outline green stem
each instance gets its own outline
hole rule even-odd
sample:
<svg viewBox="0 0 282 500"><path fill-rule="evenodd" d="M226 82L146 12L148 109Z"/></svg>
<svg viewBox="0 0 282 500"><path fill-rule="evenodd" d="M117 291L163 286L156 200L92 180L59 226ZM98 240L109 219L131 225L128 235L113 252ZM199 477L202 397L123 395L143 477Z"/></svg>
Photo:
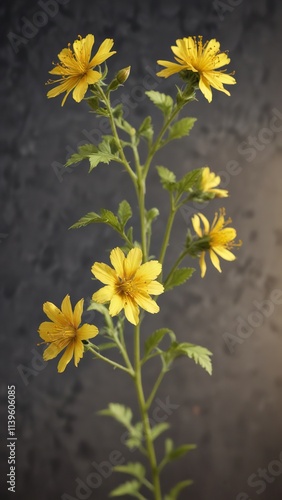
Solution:
<svg viewBox="0 0 282 500"><path fill-rule="evenodd" d="M117 131L111 106L110 102L110 98L107 97L102 88L98 85L97 86L97 87L104 102L107 110L109 114L109 118L113 135L115 139L118 150L122 161L134 184L134 185L136 189L136 175L131 168L125 156L121 142Z"/></svg>
<svg viewBox="0 0 282 500"><path fill-rule="evenodd" d="M143 426L146 442L148 457L150 464L152 476L152 480L154 488L154 496L155 500L162 500L160 481L155 451L154 447L151 433L151 429L144 395L141 372L140 349L140 322L135 328L135 335L134 339L135 343L134 347L135 369L135 383L139 405Z"/></svg>
<svg viewBox="0 0 282 500"><path fill-rule="evenodd" d="M146 402L146 407L147 411L148 411L154 399L158 389L163 379L166 372L162 370L159 375L149 396Z"/></svg>
<svg viewBox="0 0 282 500"><path fill-rule="evenodd" d="M127 368L105 357L96 351L91 345L87 345L87 350L88 350L94 354L97 358L102 360L114 367L126 372L127 373L131 376L134 376L134 372L132 372Z"/></svg>
<svg viewBox="0 0 282 500"><path fill-rule="evenodd" d="M164 236L159 258L159 261L162 265L164 260L168 246L171 232L174 220L176 213L176 209L174 205L174 201L173 196L170 192L170 211Z"/></svg>
<svg viewBox="0 0 282 500"><path fill-rule="evenodd" d="M170 280L170 279L174 272L177 268L180 263L188 253L187 250L186 248L179 256L175 263L171 269L165 280L164 285L165 288L168 284Z"/></svg>
<svg viewBox="0 0 282 500"><path fill-rule="evenodd" d="M144 166L144 177L146 178L149 169L153 158L159 147L162 139L169 126L173 120L177 115L183 106L183 104L181 105L176 105L175 109L173 110L171 114L165 122L163 126L151 148L150 152L149 152L147 160Z"/></svg>
<svg viewBox="0 0 282 500"><path fill-rule="evenodd" d="M145 218L145 194L146 190L145 183L145 177L143 177L143 170L140 164L140 160L138 151L137 146L135 142L135 137L131 137L131 143L135 161L137 178L137 195L139 207L140 222L141 232L141 243L144 262L148 261L147 260L147 238Z"/></svg>

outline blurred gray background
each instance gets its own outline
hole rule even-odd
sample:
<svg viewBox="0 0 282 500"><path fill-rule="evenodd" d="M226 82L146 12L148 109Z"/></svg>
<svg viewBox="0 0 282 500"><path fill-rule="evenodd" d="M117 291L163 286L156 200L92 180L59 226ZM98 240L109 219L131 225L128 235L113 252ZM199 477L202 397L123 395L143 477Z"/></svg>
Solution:
<svg viewBox="0 0 282 500"><path fill-rule="evenodd" d="M173 169L179 177L190 169L207 165L220 174L231 195L224 203L244 244L235 263L223 262L221 275L209 263L206 278L200 279L197 262L186 261L198 270L187 284L160 298L161 314L148 318L143 330L144 338L156 328L167 326L173 329L180 340L201 344L213 350L214 375L210 377L190 360L179 360L162 384L159 398L162 404L168 400L177 407L163 416L172 427L171 434L176 443L196 443L199 448L168 469L162 481L166 492L180 479L192 478L195 484L178 498L193 500L282 500L282 363L281 302L274 304L275 290L282 290L281 246L282 242L281 203L282 112L281 87L282 4L277 0L227 0L220 2L201 0L110 1L98 0L94 2L67 0L53 3L46 14L47 2L15 1L1 3L1 60L6 72L0 83L2 128L0 246L1 268L1 428L3 432L1 498L8 498L6 482L7 464L6 431L7 409L7 384L15 384L17 400L17 491L13 497L22 500L76 499L76 477L83 482L94 469L92 463L107 462L114 449L125 459L133 461L140 459L137 452L130 453L122 442L123 429L111 420L97 416L97 411L106 407L109 400L137 407L133 388L125 376L86 355L76 370L71 363L63 375L56 372L57 360L42 364L37 327L44 318L41 304L48 299L58 305L68 292L74 302L83 297L89 299L98 285L91 280L90 268L95 260L107 260L105 252L121 242L108 227L96 226L70 232L67 228L86 213L104 207L114 210L125 196L136 211L134 194L126 175L118 165L100 166L88 176L86 163L64 172L62 166L82 142L97 141L102 127L85 104L78 105L71 99L61 108L61 98L47 100L45 82L59 51L81 34L95 33L97 47L105 37L114 38L117 55L109 60L110 76L122 67L132 65L130 80L114 97L126 99L132 123L137 127L146 115L153 113L156 129L161 125L161 116L144 96L145 84L164 92L174 92L177 76L167 80L155 78L156 59L171 59L170 47L178 37L201 34L206 38L217 37L223 50L230 50L231 63L227 71L236 70L237 85L231 88L231 98L215 91L211 105L201 96L183 113L199 118L188 140L175 142L159 153L156 162ZM163 233L168 207L167 193L162 190L153 167L148 189L147 207L158 206L162 212L154 227L153 250ZM192 213L197 207L178 215L168 255L168 266L178 254ZM84 493L84 498L102 500L124 477L114 473L105 478L100 475L100 486ZM148 365L146 384L148 391L158 369L157 364ZM215 200L202 210L209 218L223 203ZM86 312L84 319L101 326L101 317ZM257 307L268 300L260 314ZM163 452L160 438L157 453Z"/></svg>

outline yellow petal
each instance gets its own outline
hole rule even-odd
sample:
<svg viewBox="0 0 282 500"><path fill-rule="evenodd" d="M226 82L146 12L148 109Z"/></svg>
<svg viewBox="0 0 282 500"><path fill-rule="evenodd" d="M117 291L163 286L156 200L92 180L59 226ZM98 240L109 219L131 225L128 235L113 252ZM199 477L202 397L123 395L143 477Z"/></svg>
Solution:
<svg viewBox="0 0 282 500"><path fill-rule="evenodd" d="M154 260L147 262L140 266L138 270L136 271L135 278L136 281L140 280L140 282L145 281L151 281L156 279L158 275L162 272L162 266L157 260Z"/></svg>
<svg viewBox="0 0 282 500"><path fill-rule="evenodd" d="M205 234L208 234L210 230L210 225L208 219L201 213L198 214L203 223L205 232Z"/></svg>
<svg viewBox="0 0 282 500"><path fill-rule="evenodd" d="M74 350L74 341L71 341L60 360L57 367L59 373L62 373L65 369L68 363L69 363L73 356Z"/></svg>
<svg viewBox="0 0 282 500"><path fill-rule="evenodd" d="M62 312L69 323L73 325L74 321L74 317L71 303L69 295L66 295L62 302L61 307Z"/></svg>
<svg viewBox="0 0 282 500"><path fill-rule="evenodd" d="M86 77L88 85L93 84L94 84L101 79L102 76L100 72L92 70L88 70Z"/></svg>
<svg viewBox="0 0 282 500"><path fill-rule="evenodd" d="M117 279L117 276L115 271L109 266L107 264L95 262L91 269L92 272L95 277L96 278L103 283L107 285L114 285Z"/></svg>
<svg viewBox="0 0 282 500"><path fill-rule="evenodd" d="M212 92L210 87L210 83L207 80L202 74L200 77L199 84L199 88L207 100L210 102L212 101Z"/></svg>
<svg viewBox="0 0 282 500"><path fill-rule="evenodd" d="M236 260L236 256L231 252L224 247L222 246L216 246L214 247L213 248L214 252L216 252L219 256L225 260L229 261L233 261Z"/></svg>
<svg viewBox="0 0 282 500"><path fill-rule="evenodd" d="M103 287L95 293L93 295L93 300L97 302L102 304L107 302L111 300L113 296L114 292L114 287L110 285L105 285L107 286Z"/></svg>
<svg viewBox="0 0 282 500"><path fill-rule="evenodd" d="M47 342L51 342L55 340L59 337L59 339L61 335L61 331L55 323L51 322L42 322L39 327L38 332L40 336L43 340Z"/></svg>
<svg viewBox="0 0 282 500"><path fill-rule="evenodd" d="M75 307L73 316L74 316L73 322L73 326L77 329L79 326L81 322L81 317L83 312L84 300L85 299L80 299L82 300L78 301Z"/></svg>
<svg viewBox="0 0 282 500"><path fill-rule="evenodd" d="M220 272L222 272L219 259L215 253L211 248L209 252L211 260L211 261L215 268Z"/></svg>
<svg viewBox="0 0 282 500"><path fill-rule="evenodd" d="M83 324L77 331L77 338L81 340L87 340L91 338L94 338L99 332L98 328L94 325L87 324Z"/></svg>
<svg viewBox="0 0 282 500"><path fill-rule="evenodd" d="M157 62L158 64L166 67L166 69L164 69L156 73L158 77L164 77L166 78L170 76L183 70L184 69L182 65L174 63L167 61L162 60L158 60Z"/></svg>
<svg viewBox="0 0 282 500"><path fill-rule="evenodd" d="M124 278L124 264L125 256L121 249L117 246L116 248L112 250L110 256L110 260L117 274L120 278Z"/></svg>
<svg viewBox="0 0 282 500"><path fill-rule="evenodd" d="M139 292L134 294L134 298L139 306L148 312L152 313L153 314L159 312L159 307L155 301L152 298L145 294Z"/></svg>
<svg viewBox="0 0 282 500"><path fill-rule="evenodd" d="M203 235L202 229L201 228L200 219L198 215L196 213L191 219L194 230L199 237L202 237Z"/></svg>
<svg viewBox="0 0 282 500"><path fill-rule="evenodd" d="M205 260L205 252L202 252L200 256L199 265L200 265L201 275L202 279L205 276L206 272L206 268L207 268Z"/></svg>
<svg viewBox="0 0 282 500"><path fill-rule="evenodd" d="M50 320L62 326L66 326L68 323L64 315L53 303L49 302L45 302L43 305L43 310L44 312Z"/></svg>
<svg viewBox="0 0 282 500"><path fill-rule="evenodd" d="M74 342L74 363L77 368L77 366L80 360L83 356L84 350L84 346L80 339L76 338Z"/></svg>
<svg viewBox="0 0 282 500"><path fill-rule="evenodd" d="M163 293L164 292L164 288L162 284L157 281L153 281L147 285L147 292L152 295L159 295Z"/></svg>
<svg viewBox="0 0 282 500"><path fill-rule="evenodd" d="M69 343L69 339L64 340L66 341L55 342L51 343L44 352L43 355L43 359L46 361L55 358Z"/></svg>
<svg viewBox="0 0 282 500"><path fill-rule="evenodd" d="M120 313L120 312L124 306L124 301L123 297L117 294L115 294L112 299L110 304L109 311L110 315L113 316L114 316Z"/></svg>
<svg viewBox="0 0 282 500"><path fill-rule="evenodd" d="M77 102L81 102L82 98L83 99L88 87L87 78L86 74L85 76L82 77L75 87L73 91L73 99Z"/></svg>
<svg viewBox="0 0 282 500"><path fill-rule="evenodd" d="M125 314L126 317L128 321L134 325L137 325L139 322L139 309L137 304L128 296L126 299L126 302L124 306Z"/></svg>
<svg viewBox="0 0 282 500"><path fill-rule="evenodd" d="M91 55L92 48L94 43L94 37L92 34L88 34L83 40L83 58L86 64L89 63Z"/></svg>
<svg viewBox="0 0 282 500"><path fill-rule="evenodd" d="M136 247L136 248L131 249L128 254L127 257L124 261L124 265L125 277L128 278L134 276L138 268L140 268L142 261L142 252L140 248Z"/></svg>
<svg viewBox="0 0 282 500"><path fill-rule="evenodd" d="M116 53L116 51L114 51L110 52L111 48L112 48L114 43L113 39L105 39L101 45L100 46L96 54L92 59L89 64L89 66L93 67L99 65L105 61L107 59Z"/></svg>

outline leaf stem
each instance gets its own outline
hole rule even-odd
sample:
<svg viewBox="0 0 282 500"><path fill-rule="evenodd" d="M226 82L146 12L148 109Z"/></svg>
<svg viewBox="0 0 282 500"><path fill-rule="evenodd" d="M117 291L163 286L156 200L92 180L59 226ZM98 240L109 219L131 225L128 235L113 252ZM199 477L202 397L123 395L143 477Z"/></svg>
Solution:
<svg viewBox="0 0 282 500"><path fill-rule="evenodd" d="M127 373L131 376L134 376L134 372L132 373L129 369L124 366L120 365L120 364L113 361L102 355L96 351L93 347L93 346L88 344L88 345L85 346L87 350L88 350L94 354L97 358L104 361L114 367L126 372Z"/></svg>
<svg viewBox="0 0 282 500"><path fill-rule="evenodd" d="M163 264L167 249L169 244L170 236L173 224L177 210L174 204L174 199L172 193L169 193L170 197L170 213L168 219L164 236L162 244L159 259L159 263Z"/></svg>
<svg viewBox="0 0 282 500"><path fill-rule="evenodd" d="M147 411L148 411L154 399L158 389L163 379L166 372L163 370L162 370L159 375L148 398L146 402L146 407Z"/></svg>

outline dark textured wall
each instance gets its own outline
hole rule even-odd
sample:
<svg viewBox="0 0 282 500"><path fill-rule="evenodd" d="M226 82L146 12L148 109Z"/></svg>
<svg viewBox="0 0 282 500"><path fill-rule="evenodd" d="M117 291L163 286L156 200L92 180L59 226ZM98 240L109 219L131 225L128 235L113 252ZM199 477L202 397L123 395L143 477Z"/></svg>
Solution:
<svg viewBox="0 0 282 500"><path fill-rule="evenodd" d="M111 75L122 66L132 65L132 75L120 93L130 97L131 121L136 125L150 112L160 126L160 117L136 89L146 74L155 72L157 58L170 58L170 46L176 38L196 34L219 39L224 50L229 49L238 84L231 88L232 98L216 91L211 105L199 94L199 102L190 106L190 114L199 117L189 140L173 144L158 155L158 162L174 169L180 175L190 169L208 164L222 176L232 195L225 205L244 244L235 263L224 263L221 276L210 264L204 281L196 273L187 285L160 298L161 313L147 320L147 333L163 325L173 328L180 339L205 345L214 352L214 374L211 378L190 361L179 361L163 383L159 396L162 403L168 398L177 407L167 417L175 443L194 442L199 448L169 470L163 479L167 490L178 480L190 477L196 483L179 498L194 500L282 500L282 365L281 304L273 305L258 317L255 301L270 300L275 289L282 290L281 247L282 243L281 200L282 111L281 86L282 4L277 0L226 0L222 2L199 0L109 1L65 1L38 31L23 31L26 20L40 22L40 2L14 0L1 4L1 61L6 73L1 77L2 129L0 246L1 268L1 428L3 432L1 498L8 498L6 487L6 449L7 384L15 384L17 396L17 494L10 498L39 500L62 499L65 492L75 498L76 477L84 480L94 469L90 462L107 462L113 449L132 461L138 460L138 454L128 452L122 442L122 429L116 424L95 414L112 400L136 406L134 392L127 378L85 355L77 370L71 364L63 375L57 375L56 362L41 365L36 329L43 319L42 304L46 299L58 303L69 292L73 300L90 297L96 286L91 280L90 267L95 260L105 260L105 251L120 243L110 229L100 226L71 231L66 229L85 213L104 207L114 210L125 195L136 209L134 196L127 178L118 166L98 167L89 177L83 164L65 174L60 167L78 144L99 133L99 123L88 111L86 104L78 105L69 99L63 109L59 99L47 100L45 83L52 62L59 51L80 34L94 33L99 44L105 37L114 37L117 54L109 63ZM161 206L161 216L153 232L155 246L162 234L167 210L167 196L159 186L156 173L152 171L148 194L148 206ZM179 214L169 252L170 261L178 254L187 226L187 218ZM103 500L120 478L112 473L88 498ZM157 90L173 91L176 78L157 82ZM233 350L226 344L227 333L240 338ZM156 373L156 366L151 366L146 376L147 389ZM222 203L214 202L203 211L210 216ZM266 479L257 480L258 469L268 469ZM237 161L236 175L230 173L230 161ZM31 370L25 379L19 375L24 366ZM248 323L248 332L240 330L242 320ZM11 32L24 38L12 41ZM84 320L94 319L87 313ZM217 12L216 5L226 12ZM249 141L255 141L250 151Z"/></svg>

